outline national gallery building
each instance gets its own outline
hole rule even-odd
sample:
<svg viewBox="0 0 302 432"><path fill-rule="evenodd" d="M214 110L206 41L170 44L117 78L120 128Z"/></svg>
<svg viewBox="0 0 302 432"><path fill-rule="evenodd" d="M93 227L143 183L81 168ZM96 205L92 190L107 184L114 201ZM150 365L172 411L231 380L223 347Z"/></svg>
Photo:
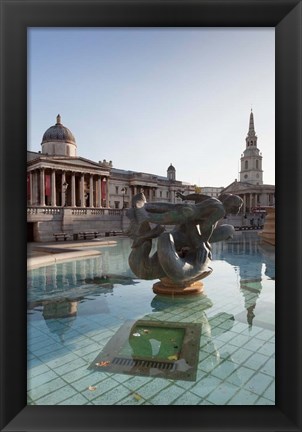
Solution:
<svg viewBox="0 0 302 432"><path fill-rule="evenodd" d="M60 114L56 119L56 124L47 129L42 137L41 152L27 152L27 229L28 241L53 241L55 233L65 233L70 239L79 233L91 231L102 234L123 231L128 223L123 210L131 205L131 198L143 188L147 201L177 202L176 191L191 193L195 188L187 183L176 180L176 171L171 163L167 170L167 177L144 173L122 170L113 168L112 163L105 160L97 162L77 156L77 146L75 138L72 132L62 124Z"/></svg>

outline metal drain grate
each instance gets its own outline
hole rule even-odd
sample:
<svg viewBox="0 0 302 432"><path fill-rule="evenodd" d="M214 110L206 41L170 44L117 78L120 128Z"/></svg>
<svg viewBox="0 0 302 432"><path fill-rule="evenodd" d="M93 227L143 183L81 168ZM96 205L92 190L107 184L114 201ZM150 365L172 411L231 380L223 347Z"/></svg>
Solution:
<svg viewBox="0 0 302 432"><path fill-rule="evenodd" d="M162 370L169 370L171 371L175 369L175 364L170 362L157 361L149 360L133 359L127 358L115 357L111 362L112 365L117 365L131 367L156 368Z"/></svg>
<svg viewBox="0 0 302 432"><path fill-rule="evenodd" d="M118 330L91 364L88 368L95 371L164 378L178 380L195 381L196 377L201 333L201 324L195 323L184 323L139 320L137 321L128 321Z"/></svg>

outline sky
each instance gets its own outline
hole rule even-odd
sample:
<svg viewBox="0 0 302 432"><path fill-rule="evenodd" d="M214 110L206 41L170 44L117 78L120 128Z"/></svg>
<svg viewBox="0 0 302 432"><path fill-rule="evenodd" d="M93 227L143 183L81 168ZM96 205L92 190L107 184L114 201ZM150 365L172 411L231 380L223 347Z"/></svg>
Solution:
<svg viewBox="0 0 302 432"><path fill-rule="evenodd" d="M227 186L238 177L240 158L245 148L251 108L253 112L258 145L263 157L263 183L275 185L275 31L273 27L265 28L75 28L28 28L28 150L40 152L43 133L56 122L56 116L60 114L64 126L68 127L76 138L78 156L95 161L110 160L115 168L166 176L170 162L176 169L176 179L200 186Z"/></svg>

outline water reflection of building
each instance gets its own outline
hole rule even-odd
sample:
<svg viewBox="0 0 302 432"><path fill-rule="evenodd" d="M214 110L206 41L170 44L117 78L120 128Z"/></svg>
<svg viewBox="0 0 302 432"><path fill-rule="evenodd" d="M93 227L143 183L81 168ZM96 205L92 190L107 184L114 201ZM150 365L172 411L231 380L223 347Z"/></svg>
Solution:
<svg viewBox="0 0 302 432"><path fill-rule="evenodd" d="M64 299L60 301L50 302L46 302L44 303L43 314L44 319L50 319L61 318L74 317L77 315L78 305L78 301Z"/></svg>
<svg viewBox="0 0 302 432"><path fill-rule="evenodd" d="M233 239L225 242L216 243L212 245L213 259L226 261L233 266L239 277L240 289L244 299L244 306L247 312L246 319L249 325L252 326L255 315L256 304L262 290L262 279L263 271L269 278L274 279L275 275L274 256L273 250L268 247L260 246L259 238L256 233L236 233Z"/></svg>
<svg viewBox="0 0 302 432"><path fill-rule="evenodd" d="M100 275L104 273L104 256L100 256L87 260L79 260L64 262L61 263L29 270L28 273L28 287L29 295L35 297L36 293L47 293L51 294L60 292L77 287L87 278L92 278L96 275Z"/></svg>
<svg viewBox="0 0 302 432"><path fill-rule="evenodd" d="M37 294L51 295L64 292L74 288L78 288L88 283L94 283L108 287L109 283L123 283L124 279L129 284L133 284L133 274L129 268L128 262L129 248L129 239L124 239L116 245L111 247L102 248L102 254L92 258L63 262L56 264L28 270L27 288L28 286L29 297L35 298Z"/></svg>
<svg viewBox="0 0 302 432"><path fill-rule="evenodd" d="M133 285L139 283L133 279L128 263L129 245L122 241L118 245L110 247L102 248L102 254L92 258L63 262L56 264L29 270L27 282L28 296L28 311L42 310L42 315L49 330L54 333L63 341L64 335L71 327L77 316L79 302L84 302L87 296L98 296L112 294L115 285ZM101 300L101 305L98 310L105 314L110 312L105 298Z"/></svg>
<svg viewBox="0 0 302 432"><path fill-rule="evenodd" d="M58 298L51 300L40 300L29 302L27 307L30 312L35 310L42 311L42 316L49 331L59 337L60 341L64 343L64 336L67 332L71 330L74 322L77 316L78 310L78 305L81 300L82 302L83 297L68 299L70 298Z"/></svg>
<svg viewBox="0 0 302 432"><path fill-rule="evenodd" d="M63 343L64 339L64 336L66 332L70 330L77 315L79 301L72 300L66 299L61 300L53 302L45 302L43 306L43 312L42 314L46 324L50 332L56 334ZM64 321L58 326L57 319L63 319Z"/></svg>

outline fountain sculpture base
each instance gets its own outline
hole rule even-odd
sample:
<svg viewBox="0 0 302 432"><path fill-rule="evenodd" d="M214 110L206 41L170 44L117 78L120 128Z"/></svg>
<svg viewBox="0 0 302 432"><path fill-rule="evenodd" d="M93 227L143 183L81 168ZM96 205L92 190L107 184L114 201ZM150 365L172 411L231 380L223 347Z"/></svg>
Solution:
<svg viewBox="0 0 302 432"><path fill-rule="evenodd" d="M153 285L153 293L160 295L170 295L174 296L181 295L190 295L199 294L203 292L204 283L198 281L185 284L179 285L168 279L164 278L164 279L158 282Z"/></svg>

